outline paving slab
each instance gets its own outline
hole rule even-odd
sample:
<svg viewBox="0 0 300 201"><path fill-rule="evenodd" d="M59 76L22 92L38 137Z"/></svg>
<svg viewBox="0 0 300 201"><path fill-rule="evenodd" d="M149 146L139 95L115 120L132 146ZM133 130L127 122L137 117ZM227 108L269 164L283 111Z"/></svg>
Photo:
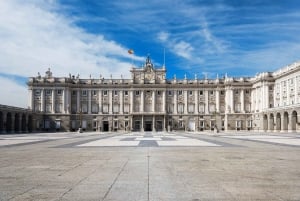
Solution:
<svg viewBox="0 0 300 201"><path fill-rule="evenodd" d="M264 135L257 133L237 133L231 134L193 133L189 132L175 133L162 132L158 133L91 133L78 134L72 133L49 133L0 136L3 142L0 146L0 200L78 200L82 201L89 200L117 201L121 200L154 201L160 200L166 201L241 200L300 200L300 146L296 142L300 139L298 134L286 134L279 133ZM31 143L10 143L10 141L28 140L39 140Z"/></svg>

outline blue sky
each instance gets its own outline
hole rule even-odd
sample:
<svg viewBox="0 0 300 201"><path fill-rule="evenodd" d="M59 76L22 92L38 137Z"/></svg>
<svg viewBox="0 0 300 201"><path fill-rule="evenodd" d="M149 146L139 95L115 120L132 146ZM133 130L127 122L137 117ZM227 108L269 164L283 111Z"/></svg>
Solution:
<svg viewBox="0 0 300 201"><path fill-rule="evenodd" d="M105 77L111 76L118 78L122 75L129 78L132 59L135 66L141 66L149 53L156 66L160 66L164 63L163 54L165 49L167 77L171 79L175 73L177 78L183 78L186 73L188 78L193 78L196 73L200 79L205 74L212 78L226 74L233 77L244 76L252 76L259 72L272 71L299 60L300 44L300 2L296 0L251 0L205 0L164 0L142 1L113 0L109 1L89 0L29 0L25 2L21 0L0 1L0 88L3 95L0 99L0 104L6 104L27 107L27 89L25 84L27 77L36 76L39 71L42 75L50 67L55 76L67 76L71 74L79 74L83 78L93 77L98 78L100 74ZM127 49L133 49L135 53L133 56L127 53Z"/></svg>

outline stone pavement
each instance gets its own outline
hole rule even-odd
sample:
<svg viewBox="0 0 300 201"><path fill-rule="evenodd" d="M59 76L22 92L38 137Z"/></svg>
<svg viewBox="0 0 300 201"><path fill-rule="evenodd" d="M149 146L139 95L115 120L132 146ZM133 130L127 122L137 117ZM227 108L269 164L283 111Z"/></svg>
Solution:
<svg viewBox="0 0 300 201"><path fill-rule="evenodd" d="M170 133L162 132L159 133L49 133L14 135L0 135L0 200L98 200L160 201L177 200L181 201L214 200L300 200L300 134L276 133L262 135L258 133L223 133L216 135L212 133Z"/></svg>

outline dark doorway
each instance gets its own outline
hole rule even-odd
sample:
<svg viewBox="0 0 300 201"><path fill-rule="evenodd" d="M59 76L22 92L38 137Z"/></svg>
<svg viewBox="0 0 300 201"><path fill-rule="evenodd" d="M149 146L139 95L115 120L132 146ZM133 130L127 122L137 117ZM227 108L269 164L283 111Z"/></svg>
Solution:
<svg viewBox="0 0 300 201"><path fill-rule="evenodd" d="M145 124L145 131L152 131L152 122L150 121L146 121Z"/></svg>
<svg viewBox="0 0 300 201"><path fill-rule="evenodd" d="M103 130L104 132L108 132L109 130L109 122L107 121L103 121Z"/></svg>

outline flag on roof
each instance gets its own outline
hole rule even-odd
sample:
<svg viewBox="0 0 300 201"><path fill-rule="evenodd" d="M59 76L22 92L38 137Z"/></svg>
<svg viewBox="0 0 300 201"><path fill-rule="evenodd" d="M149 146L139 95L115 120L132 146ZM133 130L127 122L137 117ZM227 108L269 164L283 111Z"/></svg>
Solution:
<svg viewBox="0 0 300 201"><path fill-rule="evenodd" d="M134 54L134 51L131 49L129 49L128 52L130 54Z"/></svg>

